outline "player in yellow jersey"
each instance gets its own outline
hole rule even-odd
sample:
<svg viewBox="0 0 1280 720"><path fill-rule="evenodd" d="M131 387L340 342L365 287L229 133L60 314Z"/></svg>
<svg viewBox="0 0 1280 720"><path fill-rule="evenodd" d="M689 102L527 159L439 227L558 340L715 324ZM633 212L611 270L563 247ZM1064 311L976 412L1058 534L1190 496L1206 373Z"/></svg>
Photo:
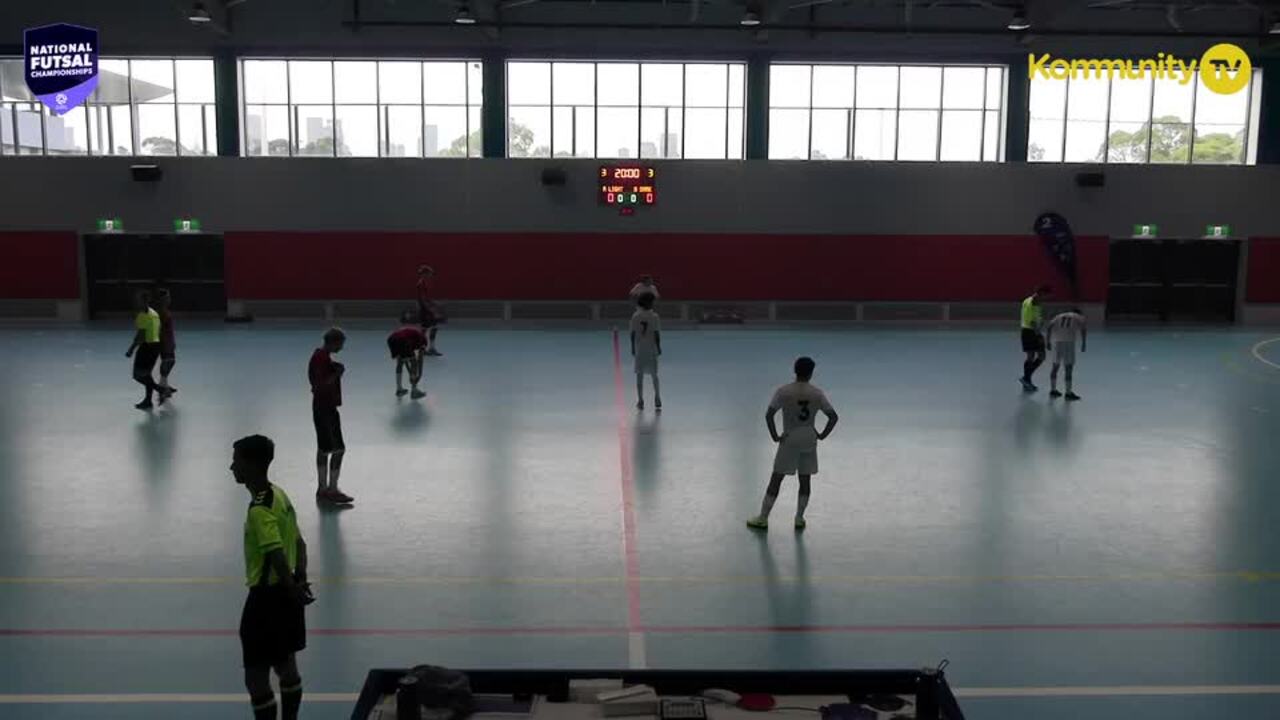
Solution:
<svg viewBox="0 0 1280 720"><path fill-rule="evenodd" d="M1047 285L1039 285L1031 295L1023 300L1021 306L1021 345L1025 356L1022 376L1020 380L1025 392L1034 392L1039 389L1032 383L1032 376L1045 360L1045 341L1042 334L1043 322L1042 299L1049 295L1051 288Z"/></svg>

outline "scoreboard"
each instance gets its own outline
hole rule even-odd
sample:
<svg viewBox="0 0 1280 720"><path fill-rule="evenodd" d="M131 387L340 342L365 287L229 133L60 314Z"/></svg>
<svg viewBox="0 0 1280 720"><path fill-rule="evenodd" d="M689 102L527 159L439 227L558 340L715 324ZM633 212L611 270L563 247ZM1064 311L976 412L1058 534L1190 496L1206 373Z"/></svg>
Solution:
<svg viewBox="0 0 1280 720"><path fill-rule="evenodd" d="M599 204L614 206L625 210L639 206L656 204L656 170L653 166L643 165L610 165L599 167Z"/></svg>

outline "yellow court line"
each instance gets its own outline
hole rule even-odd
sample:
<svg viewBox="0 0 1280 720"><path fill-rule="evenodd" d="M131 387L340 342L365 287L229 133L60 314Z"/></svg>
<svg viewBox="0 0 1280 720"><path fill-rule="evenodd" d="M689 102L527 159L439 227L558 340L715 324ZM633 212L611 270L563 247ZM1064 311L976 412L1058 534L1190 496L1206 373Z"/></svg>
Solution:
<svg viewBox="0 0 1280 720"><path fill-rule="evenodd" d="M1276 337L1258 342L1251 348L1251 353L1255 359L1275 369L1280 370L1280 364L1267 359L1261 354L1260 349L1273 343L1280 342L1280 337Z"/></svg>
<svg viewBox="0 0 1280 720"><path fill-rule="evenodd" d="M1240 581L1254 583L1280 580L1280 571L1244 571L1167 572L1149 572L1106 574L947 575L920 576L906 575L861 575L695 576L635 576L631 581L647 584L727 585L759 585L773 583L802 584L897 585L940 584L1093 583L1158 581ZM578 577L533 577L327 576L310 578L315 585L457 585L506 585L562 587L566 586L619 585L627 582L626 576ZM0 585L19 586L125 586L243 585L243 578L228 577L0 577Z"/></svg>

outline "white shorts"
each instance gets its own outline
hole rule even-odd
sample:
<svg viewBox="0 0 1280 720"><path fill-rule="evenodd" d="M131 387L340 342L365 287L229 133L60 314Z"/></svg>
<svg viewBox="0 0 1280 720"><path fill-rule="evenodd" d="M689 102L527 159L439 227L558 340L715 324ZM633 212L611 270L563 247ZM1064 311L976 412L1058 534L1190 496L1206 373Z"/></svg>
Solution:
<svg viewBox="0 0 1280 720"><path fill-rule="evenodd" d="M814 475L818 473L817 444L789 442L785 440L778 444L772 473L783 475Z"/></svg>
<svg viewBox="0 0 1280 720"><path fill-rule="evenodd" d="M646 355L637 354L634 358L634 367L636 375L645 375L656 376L658 372L658 358L656 354L644 354Z"/></svg>
<svg viewBox="0 0 1280 720"><path fill-rule="evenodd" d="M1052 362L1056 365L1074 365L1076 358L1075 341L1055 341L1053 344L1053 355Z"/></svg>

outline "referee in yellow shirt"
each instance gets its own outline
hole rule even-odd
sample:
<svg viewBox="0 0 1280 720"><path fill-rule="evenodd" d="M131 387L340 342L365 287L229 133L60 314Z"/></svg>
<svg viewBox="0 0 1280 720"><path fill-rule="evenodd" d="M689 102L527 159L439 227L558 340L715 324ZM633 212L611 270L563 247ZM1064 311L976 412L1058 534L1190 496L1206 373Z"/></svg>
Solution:
<svg viewBox="0 0 1280 720"><path fill-rule="evenodd" d="M1024 392L1034 392L1039 389L1032 382L1032 376L1044 361L1046 353L1045 340L1042 333L1043 321L1042 299L1050 294L1051 288L1047 285L1039 285L1031 295L1023 300L1021 306L1021 345L1025 356L1024 363L1024 370L1021 381Z"/></svg>
<svg viewBox="0 0 1280 720"><path fill-rule="evenodd" d="M145 398L134 407L141 410L150 410L153 406L153 394L159 392L161 405L173 394L171 390L160 386L153 380L152 373L161 353L161 321L158 313L150 307L150 293L140 290L135 296L135 326L136 330L133 341L126 353L126 357L134 358L133 379L144 386L146 390Z"/></svg>
<svg viewBox="0 0 1280 720"><path fill-rule="evenodd" d="M280 717L284 720L297 720L302 697L302 685L295 654L306 647L304 607L313 601L307 581L307 556L305 543L298 529L294 507L284 491L268 480L268 468L274 457L274 443L263 435L251 435L234 442L231 469L237 483L244 485L252 497L244 528L247 596L239 631L242 646L246 688L249 693L255 720L274 720L277 716L277 704L270 682L270 673L273 668L280 684Z"/></svg>

